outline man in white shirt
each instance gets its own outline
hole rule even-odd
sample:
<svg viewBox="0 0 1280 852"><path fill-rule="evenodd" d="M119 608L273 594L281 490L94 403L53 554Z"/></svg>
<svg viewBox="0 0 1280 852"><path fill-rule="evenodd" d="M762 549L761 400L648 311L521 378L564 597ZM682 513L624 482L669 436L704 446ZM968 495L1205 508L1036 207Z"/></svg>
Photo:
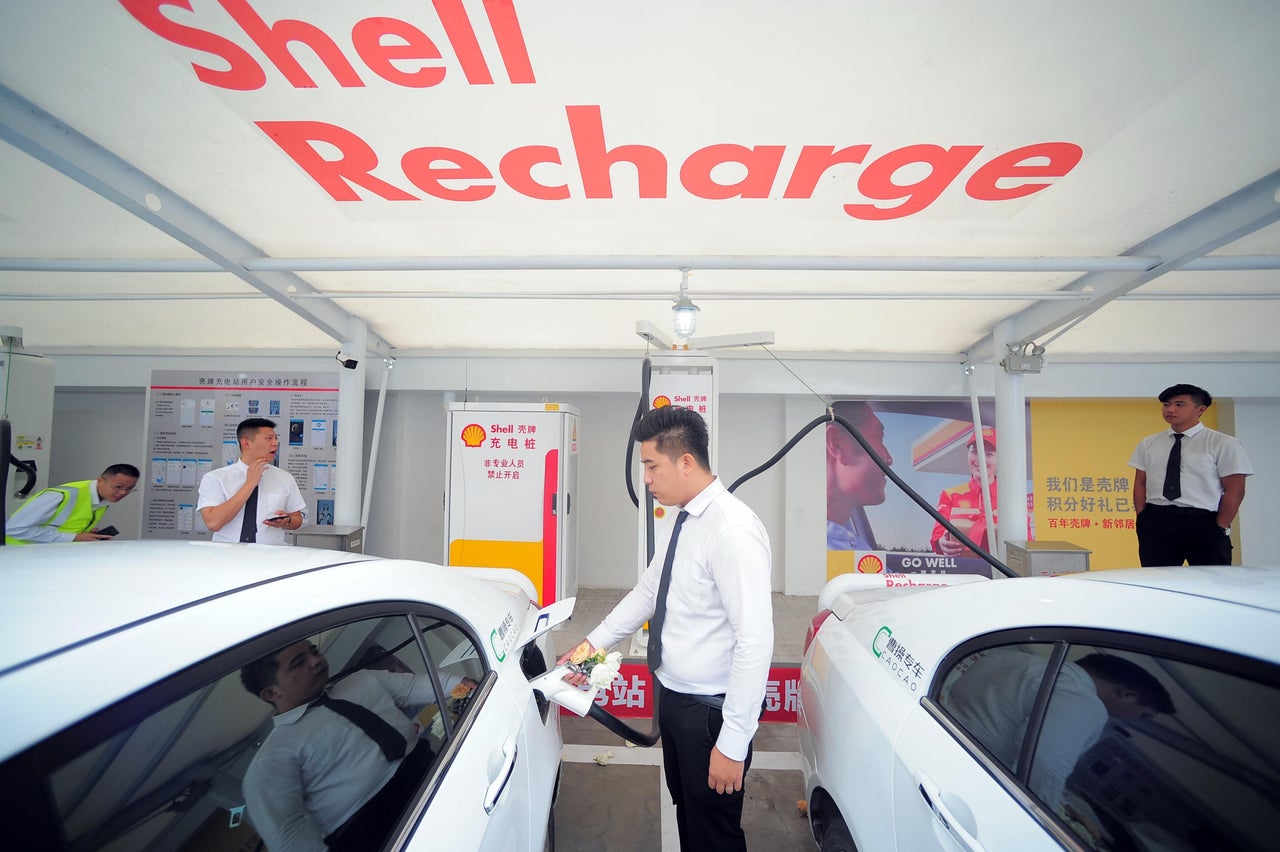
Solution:
<svg viewBox="0 0 1280 852"><path fill-rule="evenodd" d="M304 639L242 668L241 680L246 690L276 707L272 728L246 771L242 787L249 818L271 852L315 852L378 849L434 757L428 744L419 740L419 723L410 715L436 700L430 677L407 672L360 669L335 682L328 690L329 664L313 643ZM351 716L348 708L333 705L355 704L367 716L362 723ZM392 738L389 745L374 738L379 734ZM474 680L460 680L474 690ZM369 724L383 728L370 732Z"/></svg>
<svg viewBox="0 0 1280 852"><path fill-rule="evenodd" d="M301 527L306 504L293 477L273 464L279 447L279 439L273 421L263 418L252 418L242 421L236 428L241 457L235 464L210 471L201 478L197 508L205 524L213 533L212 540L224 542L255 542L265 544L285 544L285 530L295 530ZM246 505L250 509L246 521Z"/></svg>
<svg viewBox="0 0 1280 852"><path fill-rule="evenodd" d="M1133 492L1140 563L1144 566L1166 566L1231 564L1233 547L1228 533L1245 496L1245 481L1254 471L1239 439L1205 427L1199 420L1213 400L1206 390L1186 383L1168 387L1159 396L1163 417L1171 429L1142 439L1128 463L1135 469Z"/></svg>
<svg viewBox="0 0 1280 852"><path fill-rule="evenodd" d="M766 529L752 510L731 494L709 468L707 427L702 417L692 410L670 406L650 411L636 423L631 437L639 443L645 484L659 504L684 508L670 570L662 627L655 628L662 576L671 539L658 549L638 584L586 638L592 650L611 647L640 628L648 618L661 644L661 661L654 674L661 693L658 709L666 783L674 801L682 851L746 850L741 824L744 776L751 759L751 742L758 726L773 648L770 545ZM586 682L580 674L569 682Z"/></svg>

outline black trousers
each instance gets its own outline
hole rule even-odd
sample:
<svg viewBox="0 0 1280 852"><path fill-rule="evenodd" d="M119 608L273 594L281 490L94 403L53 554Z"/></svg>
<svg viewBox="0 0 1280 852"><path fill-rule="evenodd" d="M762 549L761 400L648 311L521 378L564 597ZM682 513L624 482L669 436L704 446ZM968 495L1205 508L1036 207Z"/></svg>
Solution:
<svg viewBox="0 0 1280 852"><path fill-rule="evenodd" d="M412 753L403 759L396 772L375 795L341 826L325 838L325 843L331 852L363 852L380 848L405 809L411 795L436 757L426 740L420 740Z"/></svg>
<svg viewBox="0 0 1280 852"><path fill-rule="evenodd" d="M1217 512L1186 507L1157 505L1149 502L1137 516L1136 523L1140 564L1145 567L1193 565L1227 565L1231 563L1233 548L1229 537L1217 524Z"/></svg>
<svg viewBox="0 0 1280 852"><path fill-rule="evenodd" d="M746 852L745 836L740 825L745 793L745 772L750 767L752 752L749 746L744 765L744 789L731 794L719 794L708 786L707 780L711 753L723 723L722 711L699 702L689 695L663 690L660 703L659 720L666 783L675 805L681 852Z"/></svg>

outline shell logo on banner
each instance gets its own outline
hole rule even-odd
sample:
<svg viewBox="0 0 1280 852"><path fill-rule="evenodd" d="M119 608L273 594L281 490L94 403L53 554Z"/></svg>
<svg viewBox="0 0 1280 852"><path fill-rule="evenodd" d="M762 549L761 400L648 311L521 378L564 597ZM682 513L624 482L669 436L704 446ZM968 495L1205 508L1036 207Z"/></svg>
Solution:
<svg viewBox="0 0 1280 852"><path fill-rule="evenodd" d="M878 555L871 552L860 557L857 562L856 567L857 572L867 574L875 574L884 572L884 560Z"/></svg>
<svg viewBox="0 0 1280 852"><path fill-rule="evenodd" d="M474 448L481 446L486 438L486 433L484 428L478 424L473 423L463 428L461 432L460 437L465 447Z"/></svg>
<svg viewBox="0 0 1280 852"><path fill-rule="evenodd" d="M671 405L671 401L669 397L665 395L660 395L653 400L653 408L657 409L669 406Z"/></svg>
<svg viewBox="0 0 1280 852"><path fill-rule="evenodd" d="M655 518L660 520L666 517L666 512L665 508L660 505L656 505L653 511Z"/></svg>

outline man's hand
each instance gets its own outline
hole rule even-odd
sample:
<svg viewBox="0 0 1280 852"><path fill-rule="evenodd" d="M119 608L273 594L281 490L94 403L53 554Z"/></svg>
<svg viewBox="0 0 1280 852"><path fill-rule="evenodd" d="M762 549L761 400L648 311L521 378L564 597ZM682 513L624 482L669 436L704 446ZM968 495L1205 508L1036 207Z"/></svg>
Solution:
<svg viewBox="0 0 1280 852"><path fill-rule="evenodd" d="M265 472L271 465L270 461L260 460L247 465L246 482L255 487L260 483L261 479Z"/></svg>
<svg viewBox="0 0 1280 852"><path fill-rule="evenodd" d="M562 666L576 659L580 661L595 653L596 649L584 638L574 649L561 656L556 662L556 666ZM589 682L586 675L579 673L570 673L563 677L564 681L576 686L584 686Z"/></svg>
<svg viewBox="0 0 1280 852"><path fill-rule="evenodd" d="M718 793L725 794L733 793L742 789L744 769L744 762L727 758L717 747L713 747L710 757L708 780L708 786Z"/></svg>
<svg viewBox="0 0 1280 852"><path fill-rule="evenodd" d="M98 534L95 529L90 531L76 534L73 540L77 542L96 541L109 541L113 537L109 535Z"/></svg>

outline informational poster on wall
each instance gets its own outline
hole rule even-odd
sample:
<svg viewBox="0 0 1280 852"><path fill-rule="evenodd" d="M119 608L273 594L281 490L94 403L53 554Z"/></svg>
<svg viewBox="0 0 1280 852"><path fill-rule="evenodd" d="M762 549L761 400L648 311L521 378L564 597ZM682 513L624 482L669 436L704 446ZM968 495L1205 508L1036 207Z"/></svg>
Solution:
<svg viewBox="0 0 1280 852"><path fill-rule="evenodd" d="M146 468L144 472L142 538L208 539L212 536L196 510L200 478L212 469L237 463L240 454L235 430L242 421L254 417L274 421L280 444L275 464L293 476L307 504L305 524L332 524L337 486L336 453L338 430L338 381L335 373L175 371L153 371L148 396Z"/></svg>
<svg viewBox="0 0 1280 852"><path fill-rule="evenodd" d="M834 413L852 425L872 449L910 487L980 547L988 550L995 539L989 528L984 487L981 478L983 459L992 500L991 522L995 522L1001 482L995 453L999 438L994 427L994 402L984 399L979 406L983 427L981 440L975 434L969 398L924 400L839 400L834 403ZM827 517L827 578L843 573L990 573L990 565L934 519L885 475L851 434L838 423L826 427ZM1028 525L1020 540L1035 539L1035 503L1028 499ZM1025 487L1030 495L1033 472L1029 451Z"/></svg>

